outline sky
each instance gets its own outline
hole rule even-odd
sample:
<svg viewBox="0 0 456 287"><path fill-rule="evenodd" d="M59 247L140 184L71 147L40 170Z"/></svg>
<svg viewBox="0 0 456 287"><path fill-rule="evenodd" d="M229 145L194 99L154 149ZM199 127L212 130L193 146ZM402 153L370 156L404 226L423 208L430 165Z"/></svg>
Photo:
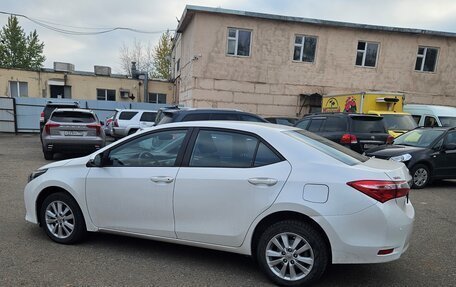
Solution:
<svg viewBox="0 0 456 287"><path fill-rule="evenodd" d="M44 53L47 58L43 67L52 68L54 61L74 63L76 71L93 71L93 65L111 66L113 73L124 73L120 66L120 49L122 45L131 46L135 40L156 45L162 31L177 29L177 20L181 17L186 4L292 16L368 24L456 32L456 0L288 0L266 0L262 1L258 0L195 0L191 1L175 0L75 0L71 1L59 0L1 0L0 11L11 13L23 14L31 18L38 19L64 29L80 30L72 27L85 27L84 31L100 31L94 28L126 27L155 33L144 34L125 31L115 31L110 33L95 35L71 35L63 34L41 27L25 18L19 18L20 24L27 33L36 29L40 38L45 44ZM4 26L7 22L8 15L0 14L0 26Z"/></svg>

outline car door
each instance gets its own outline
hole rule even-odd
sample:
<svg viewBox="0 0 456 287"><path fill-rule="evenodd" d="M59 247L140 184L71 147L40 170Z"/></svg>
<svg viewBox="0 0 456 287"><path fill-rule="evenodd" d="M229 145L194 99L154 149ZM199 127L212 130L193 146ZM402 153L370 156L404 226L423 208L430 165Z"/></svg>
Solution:
<svg viewBox="0 0 456 287"><path fill-rule="evenodd" d="M450 131L445 137L440 153L436 154L434 157L436 168L438 174L437 175L442 178L456 178L456 131Z"/></svg>
<svg viewBox="0 0 456 287"><path fill-rule="evenodd" d="M91 219L98 228L174 238L173 193L175 180L183 153L182 147L187 135L187 129L170 129L153 132L136 137L112 148L103 155L104 163L101 167L90 168L86 182L86 193L87 203Z"/></svg>
<svg viewBox="0 0 456 287"><path fill-rule="evenodd" d="M290 164L278 153L254 135L238 131L215 129L201 129L192 137L194 142L188 149L183 164L178 174L175 187L174 205L176 234L179 239L229 246L240 246L245 238L248 228L257 216L270 207L282 188L291 170Z"/></svg>
<svg viewBox="0 0 456 287"><path fill-rule="evenodd" d="M140 129L144 129L149 127L153 127L155 122L156 112L143 112L140 118Z"/></svg>

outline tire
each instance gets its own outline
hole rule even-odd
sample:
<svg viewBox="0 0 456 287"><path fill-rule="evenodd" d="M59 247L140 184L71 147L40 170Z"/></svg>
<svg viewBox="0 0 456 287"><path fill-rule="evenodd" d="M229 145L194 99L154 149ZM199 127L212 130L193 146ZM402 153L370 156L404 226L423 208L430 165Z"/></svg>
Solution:
<svg viewBox="0 0 456 287"><path fill-rule="evenodd" d="M53 152L43 151L43 153L45 160L53 160L54 155Z"/></svg>
<svg viewBox="0 0 456 287"><path fill-rule="evenodd" d="M412 182L412 188L415 189L421 189L431 182L431 172L430 170L426 165L422 164L418 164L414 166L413 166L411 170Z"/></svg>
<svg viewBox="0 0 456 287"><path fill-rule="evenodd" d="M257 261L265 274L275 283L282 286L307 286L318 280L325 271L328 264L330 255L324 240L318 231L305 222L291 220L278 222L272 225L263 232L259 239L256 252ZM285 243L283 239L285 235L287 243ZM293 246L298 238L297 246ZM282 248L289 246L285 250ZM284 269L284 273L280 272Z"/></svg>
<svg viewBox="0 0 456 287"><path fill-rule="evenodd" d="M65 244L73 244L82 240L87 233L84 218L80 209L76 201L72 197L65 193L60 192L58 193L54 193L45 198L40 209L40 221L43 228L49 238L58 243Z"/></svg>

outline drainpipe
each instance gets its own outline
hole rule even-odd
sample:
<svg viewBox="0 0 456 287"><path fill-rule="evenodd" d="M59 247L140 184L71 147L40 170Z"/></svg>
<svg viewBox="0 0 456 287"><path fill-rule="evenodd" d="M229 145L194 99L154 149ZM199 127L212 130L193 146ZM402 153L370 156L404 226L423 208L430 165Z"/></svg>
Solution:
<svg viewBox="0 0 456 287"><path fill-rule="evenodd" d="M146 99L146 95L148 95L148 83L149 79L148 78L148 72L146 71L138 71L136 67L136 62L131 62L132 66L131 65L131 70L132 78L139 79L139 76L142 75L144 76L144 83L143 81L144 87L144 100ZM138 95L138 102L140 102L139 92Z"/></svg>

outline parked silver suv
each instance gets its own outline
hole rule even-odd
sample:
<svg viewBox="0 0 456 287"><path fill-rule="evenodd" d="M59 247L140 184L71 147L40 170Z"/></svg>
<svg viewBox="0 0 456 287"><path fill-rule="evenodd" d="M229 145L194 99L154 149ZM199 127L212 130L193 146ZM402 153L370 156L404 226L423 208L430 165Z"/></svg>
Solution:
<svg viewBox="0 0 456 287"><path fill-rule="evenodd" d="M92 152L105 146L105 134L101 123L95 113L90 110L80 109L55 109L45 125L41 134L43 154L46 160L51 160L56 152L64 153L81 152Z"/></svg>
<svg viewBox="0 0 456 287"><path fill-rule="evenodd" d="M134 133L138 130L153 126L155 122L157 111L147 110L138 110L129 109L125 110L118 110L114 116L112 125L111 136L116 138L120 138Z"/></svg>

